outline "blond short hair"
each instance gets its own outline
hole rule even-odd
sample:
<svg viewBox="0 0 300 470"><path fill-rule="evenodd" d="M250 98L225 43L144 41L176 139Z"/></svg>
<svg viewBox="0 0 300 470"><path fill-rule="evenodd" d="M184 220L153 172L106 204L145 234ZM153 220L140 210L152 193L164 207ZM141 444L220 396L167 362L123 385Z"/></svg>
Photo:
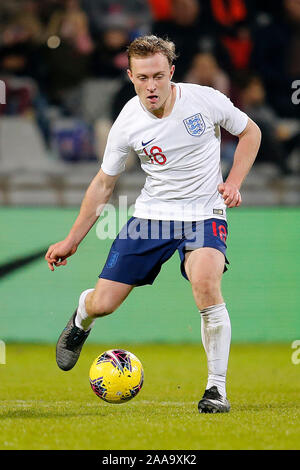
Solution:
<svg viewBox="0 0 300 470"><path fill-rule="evenodd" d="M175 44L171 41L167 39L163 39L158 37L154 35L149 35L136 38L129 46L127 50L129 67L130 69L131 63L131 57L145 57L156 54L156 53L160 53L166 57L171 68L174 61L177 57L175 50Z"/></svg>

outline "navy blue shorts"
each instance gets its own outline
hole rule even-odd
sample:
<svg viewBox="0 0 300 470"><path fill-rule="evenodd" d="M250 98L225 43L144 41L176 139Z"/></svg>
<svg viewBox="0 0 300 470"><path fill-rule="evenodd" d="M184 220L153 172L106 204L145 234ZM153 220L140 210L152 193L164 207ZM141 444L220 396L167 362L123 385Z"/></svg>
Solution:
<svg viewBox="0 0 300 470"><path fill-rule="evenodd" d="M178 250L181 262L181 274L188 280L184 267L185 253L201 247L211 247L220 251L225 255L224 273L229 263L226 257L226 249L227 225L226 221L214 218L195 222L167 221L143 219L131 217L113 242L104 267L99 277L131 285L140 286L153 283L160 271L163 264Z"/></svg>

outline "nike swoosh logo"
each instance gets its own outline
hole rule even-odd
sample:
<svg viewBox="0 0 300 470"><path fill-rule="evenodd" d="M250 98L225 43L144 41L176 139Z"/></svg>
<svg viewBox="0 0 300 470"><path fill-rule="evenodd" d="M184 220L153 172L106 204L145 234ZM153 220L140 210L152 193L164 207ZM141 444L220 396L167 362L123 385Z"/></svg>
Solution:
<svg viewBox="0 0 300 470"><path fill-rule="evenodd" d="M143 147L147 145L153 141L154 140L156 139L154 138L149 141L145 143L142 141L142 145Z"/></svg>

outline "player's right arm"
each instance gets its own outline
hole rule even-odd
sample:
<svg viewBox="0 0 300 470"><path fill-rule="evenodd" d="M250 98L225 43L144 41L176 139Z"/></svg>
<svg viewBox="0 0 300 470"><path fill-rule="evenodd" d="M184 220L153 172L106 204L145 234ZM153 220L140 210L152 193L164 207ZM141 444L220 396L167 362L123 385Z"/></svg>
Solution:
<svg viewBox="0 0 300 470"><path fill-rule="evenodd" d="M59 266L67 264L67 258L75 253L80 243L95 223L112 194L117 180L120 175L125 169L125 163L130 149L126 129L128 119L128 115L127 106L125 106L111 128L108 137L102 163L101 168L90 184L83 199L79 213L74 224L65 240L59 242L50 246L46 254L45 258L51 271L54 271L54 266Z"/></svg>
<svg viewBox="0 0 300 470"><path fill-rule="evenodd" d="M60 241L50 246L45 256L48 266L51 271L54 271L54 266L66 265L68 258L76 252L78 246L83 239L95 223L101 213L103 208L110 198L112 194L119 175L111 176L106 174L101 168L90 184L83 199L79 213L74 224L65 240Z"/></svg>

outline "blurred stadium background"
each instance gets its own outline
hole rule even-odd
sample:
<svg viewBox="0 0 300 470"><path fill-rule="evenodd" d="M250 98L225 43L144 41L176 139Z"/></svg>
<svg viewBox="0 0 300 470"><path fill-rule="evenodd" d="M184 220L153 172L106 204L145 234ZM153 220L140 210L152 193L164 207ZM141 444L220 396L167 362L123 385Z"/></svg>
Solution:
<svg viewBox="0 0 300 470"><path fill-rule="evenodd" d="M6 102L0 105L0 201L1 233L0 338L6 342L54 343L76 304L79 292L94 285L105 260L111 240L99 241L96 227L92 230L68 265L51 273L42 259L49 245L65 237L76 216L81 201L88 184L99 168L110 126L124 104L135 92L126 77L126 46L135 37L148 33L167 36L176 43L178 54L174 80L191 82L215 87L227 95L262 127L263 139L258 158L242 189L243 207L229 211L229 248L230 270L224 277L224 292L231 315L234 342L291 342L300 337L299 303L300 165L300 115L299 94L292 86L300 77L300 0L265 1L231 0L2 0L0 6L0 78L6 85ZM89 341L110 343L131 342L200 342L200 321L188 283L180 276L179 261L175 255L164 267L154 286L136 289L116 313L101 320L101 328L94 328ZM130 206L143 186L144 178L135 155L131 155L125 172L120 179L112 202L117 203L119 195L126 195ZM236 140L223 131L222 150L222 167L225 178L232 161Z"/></svg>

